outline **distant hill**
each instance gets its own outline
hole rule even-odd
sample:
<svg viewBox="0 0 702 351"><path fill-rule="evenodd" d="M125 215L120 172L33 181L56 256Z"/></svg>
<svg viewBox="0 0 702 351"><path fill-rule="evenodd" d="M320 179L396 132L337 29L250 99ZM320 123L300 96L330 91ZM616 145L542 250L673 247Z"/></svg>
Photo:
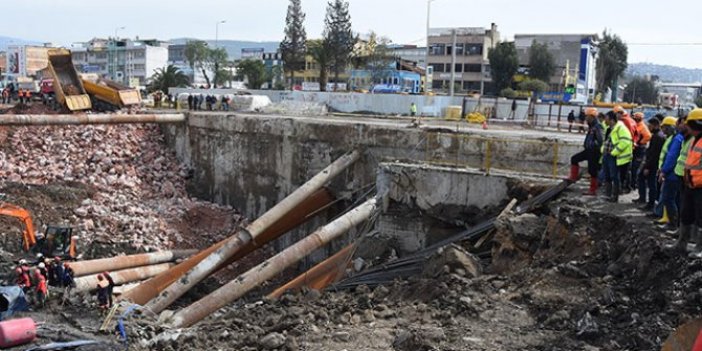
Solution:
<svg viewBox="0 0 702 351"><path fill-rule="evenodd" d="M219 40L217 44L214 40L205 40L212 48L216 44L220 47L225 48L228 54L231 59L237 59L241 58L241 49L246 48L263 48L265 52L276 52L279 46L279 42L273 42L269 41L263 42L248 41L228 40ZM177 38L169 40L172 44L183 44L190 40L196 40L198 39L186 38Z"/></svg>
<svg viewBox="0 0 702 351"><path fill-rule="evenodd" d="M663 82L684 83L689 83L702 82L702 69L691 69L667 65L663 65L648 63L634 63L629 65L626 74L627 77L635 76L658 75Z"/></svg>
<svg viewBox="0 0 702 351"><path fill-rule="evenodd" d="M43 42L22 39L18 38L8 37L4 36L0 36L0 51L6 51L8 47L8 46L15 45L41 45L42 43Z"/></svg>

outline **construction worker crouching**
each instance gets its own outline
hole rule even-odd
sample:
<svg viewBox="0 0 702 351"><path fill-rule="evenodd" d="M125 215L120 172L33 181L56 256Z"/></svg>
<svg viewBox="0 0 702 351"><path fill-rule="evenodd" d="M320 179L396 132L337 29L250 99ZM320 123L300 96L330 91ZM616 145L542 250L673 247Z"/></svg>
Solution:
<svg viewBox="0 0 702 351"><path fill-rule="evenodd" d="M588 173L590 176L590 186L588 191L584 195L593 196L597 194L598 183L599 163L601 156L601 150L603 142L603 133L602 128L597 118L598 112L596 108L588 108L584 111L589 128L584 143L584 150L574 155L571 159L571 168L569 180L575 183L578 179L580 170L579 163L583 161L588 161Z"/></svg>
<svg viewBox="0 0 702 351"><path fill-rule="evenodd" d="M676 243L676 249L679 251L684 251L690 238L694 239L696 244L695 248L695 252L689 255L693 258L702 258L702 237L698 234L698 230L702 225L702 109L697 108L691 111L687 117L686 124L691 137L684 167L684 172L683 181L684 185L681 200L681 214L680 218L681 222L678 239Z"/></svg>
<svg viewBox="0 0 702 351"><path fill-rule="evenodd" d="M609 202L618 202L619 197L621 190L622 181L627 173L633 157L633 141L630 132L623 122L618 120L617 114L611 111L606 114L606 120L609 127L603 146L603 165L605 172L605 184L606 194Z"/></svg>

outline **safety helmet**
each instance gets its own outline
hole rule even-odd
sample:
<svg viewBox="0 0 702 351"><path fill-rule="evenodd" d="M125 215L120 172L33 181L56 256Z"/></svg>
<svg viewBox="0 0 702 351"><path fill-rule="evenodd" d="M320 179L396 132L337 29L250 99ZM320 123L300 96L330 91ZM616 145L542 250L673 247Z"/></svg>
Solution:
<svg viewBox="0 0 702 351"><path fill-rule="evenodd" d="M702 108L695 108L697 109L693 109L687 116L687 120L686 118L687 123L690 123L692 121L702 121Z"/></svg>
<svg viewBox="0 0 702 351"><path fill-rule="evenodd" d="M42 262L38 264L38 268L43 269L46 267L44 263Z"/></svg>
<svg viewBox="0 0 702 351"><path fill-rule="evenodd" d="M97 277L98 280L101 281L104 279L102 274L98 274Z"/></svg>
<svg viewBox="0 0 702 351"><path fill-rule="evenodd" d="M672 116L668 116L664 118L661 124L663 126L675 126L677 123L677 118Z"/></svg>
<svg viewBox="0 0 702 351"><path fill-rule="evenodd" d="M27 263L28 262L24 259L20 259L19 261L19 265L26 265Z"/></svg>
<svg viewBox="0 0 702 351"><path fill-rule="evenodd" d="M596 117L598 113L598 112L597 108L591 107L589 107L584 110L586 116L591 116Z"/></svg>
<svg viewBox="0 0 702 351"><path fill-rule="evenodd" d="M644 113L642 112L636 112L635 114L634 112L633 118L638 121L643 120L644 116Z"/></svg>
<svg viewBox="0 0 702 351"><path fill-rule="evenodd" d="M614 106L613 111L616 113L624 113L625 111L623 107L619 105L615 105L617 106Z"/></svg>

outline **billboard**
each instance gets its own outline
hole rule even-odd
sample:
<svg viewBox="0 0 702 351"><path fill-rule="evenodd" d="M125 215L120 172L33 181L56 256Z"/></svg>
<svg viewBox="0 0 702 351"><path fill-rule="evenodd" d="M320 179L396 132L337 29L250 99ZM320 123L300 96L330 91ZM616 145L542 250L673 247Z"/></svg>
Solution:
<svg viewBox="0 0 702 351"><path fill-rule="evenodd" d="M241 58L244 59L261 59L263 58L264 48L242 48L241 51Z"/></svg>

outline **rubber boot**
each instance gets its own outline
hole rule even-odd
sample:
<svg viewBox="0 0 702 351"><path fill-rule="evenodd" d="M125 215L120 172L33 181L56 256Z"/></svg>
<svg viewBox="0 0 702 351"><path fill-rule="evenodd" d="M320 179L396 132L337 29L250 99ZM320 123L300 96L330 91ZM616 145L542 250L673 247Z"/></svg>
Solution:
<svg viewBox="0 0 702 351"><path fill-rule="evenodd" d="M605 198L608 199L612 197L612 183L610 182L606 182L605 185Z"/></svg>
<svg viewBox="0 0 702 351"><path fill-rule="evenodd" d="M569 178L565 179L567 180L574 183L577 182L579 177L580 169L579 165L571 165Z"/></svg>
<svg viewBox="0 0 702 351"><path fill-rule="evenodd" d="M691 232L691 226L687 225L683 225L679 227L678 234L678 238L675 243L676 244L670 245L665 245L665 249L683 253L686 252L687 244L690 238Z"/></svg>
<svg viewBox="0 0 702 351"><path fill-rule="evenodd" d="M595 196L597 195L598 185L598 181L596 177L591 177L590 180L590 187L588 191L583 194L583 195L588 196Z"/></svg>
<svg viewBox="0 0 702 351"><path fill-rule="evenodd" d="M673 235L677 233L678 227L679 222L678 221L679 219L677 214L672 213L667 217L669 217L669 221L668 223L663 225L662 229L666 230L669 234Z"/></svg>
<svg viewBox="0 0 702 351"><path fill-rule="evenodd" d="M664 206L663 215L660 219L654 220L654 224L659 225L669 223L670 220L668 214L666 206L665 208Z"/></svg>
<svg viewBox="0 0 702 351"><path fill-rule="evenodd" d="M613 186L612 195L608 201L612 202L613 203L618 203L619 199L620 189L621 191L621 186L616 184Z"/></svg>
<svg viewBox="0 0 702 351"><path fill-rule="evenodd" d="M699 233L697 226L691 224L690 229L690 236L694 239L695 243L693 250L689 255L690 258L694 258L697 259L702 258L702 233Z"/></svg>

